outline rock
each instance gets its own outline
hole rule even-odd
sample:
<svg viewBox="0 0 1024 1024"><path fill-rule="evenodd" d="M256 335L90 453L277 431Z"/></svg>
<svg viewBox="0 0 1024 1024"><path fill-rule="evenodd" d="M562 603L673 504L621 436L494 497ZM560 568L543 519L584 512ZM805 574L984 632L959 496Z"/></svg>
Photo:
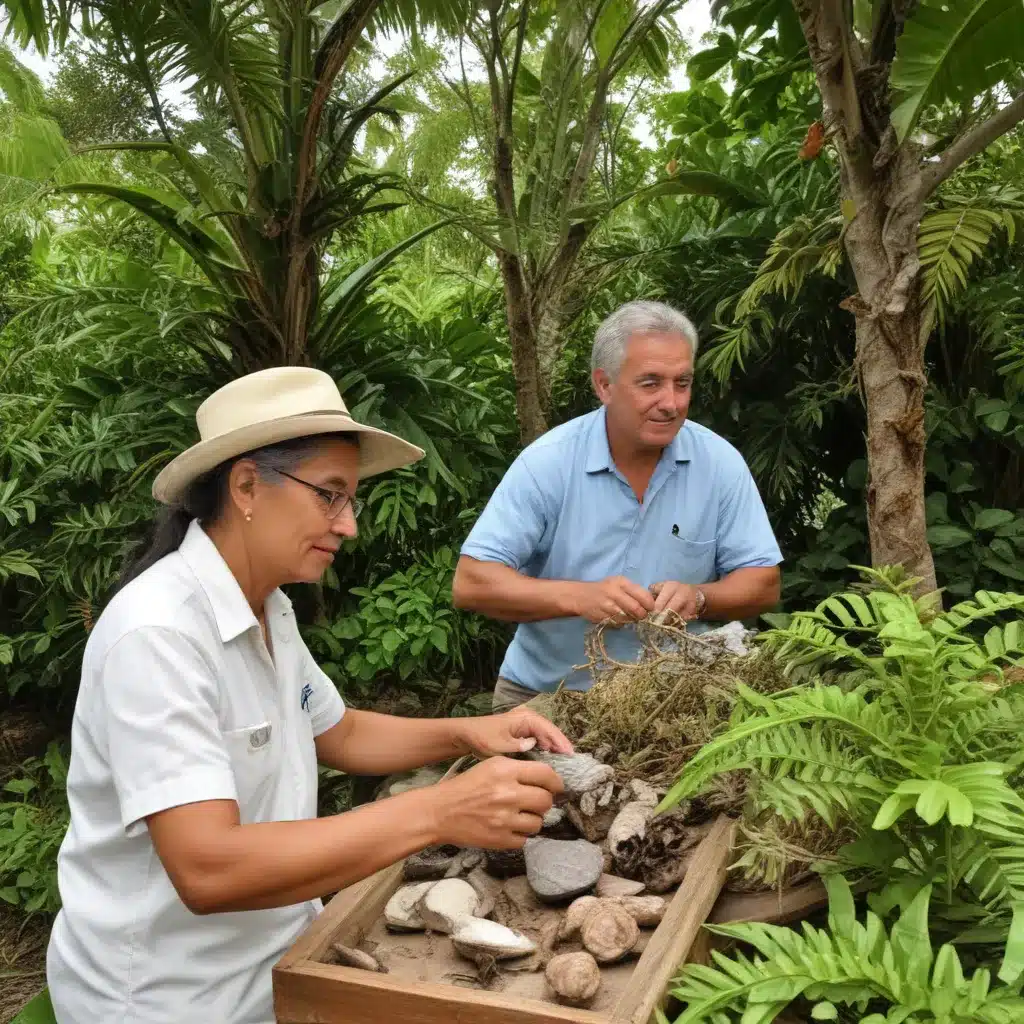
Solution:
<svg viewBox="0 0 1024 1024"><path fill-rule="evenodd" d="M417 904L417 912L429 930L451 934L465 919L474 917L479 904L479 899L471 884L461 879L444 879L433 884Z"/></svg>
<svg viewBox="0 0 1024 1024"><path fill-rule="evenodd" d="M646 831L647 823L653 815L653 808L638 802L632 802L625 805L617 814L608 831L608 847L617 865L622 861L624 848L634 846L642 840Z"/></svg>
<svg viewBox="0 0 1024 1024"><path fill-rule="evenodd" d="M747 629L740 621L734 620L720 627L702 633L702 639L715 641L731 654L743 656L749 653L749 645L755 635L755 631Z"/></svg>
<svg viewBox="0 0 1024 1024"><path fill-rule="evenodd" d="M338 943L333 943L330 948L323 962L367 970L380 973L388 973L385 967L372 955L361 950L352 948Z"/></svg>
<svg viewBox="0 0 1024 1024"><path fill-rule="evenodd" d="M403 886L396 891L385 906L384 914L386 926L393 931L422 931L426 929L426 925L416 910L417 904L435 883L430 881Z"/></svg>
<svg viewBox="0 0 1024 1024"><path fill-rule="evenodd" d="M452 845L439 845L425 848L405 859L403 866L403 878L407 881L418 881L428 879L439 879L446 876L446 872L450 869L462 852L459 847Z"/></svg>
<svg viewBox="0 0 1024 1024"><path fill-rule="evenodd" d="M578 898L569 905L561 921L557 935L560 942L573 937L578 933L587 916L600 904L597 896L587 895Z"/></svg>
<svg viewBox="0 0 1024 1024"><path fill-rule="evenodd" d="M644 883L608 874L602 874L597 883L595 892L598 897L635 896L644 890Z"/></svg>
<svg viewBox="0 0 1024 1024"><path fill-rule="evenodd" d="M378 792L378 799L382 799L415 789L435 784L441 781L444 775L444 770L433 766L427 766L411 772L394 774L385 779Z"/></svg>
<svg viewBox="0 0 1024 1024"><path fill-rule="evenodd" d="M577 899L569 906L559 926L558 939L564 941L573 937L581 928L590 915L600 909L614 905L619 907L631 916L639 928L647 928L656 927L662 920L667 904L666 900L659 896L629 896L607 897L585 896Z"/></svg>
<svg viewBox="0 0 1024 1024"><path fill-rule="evenodd" d="M662 896L643 896L633 895L629 896L614 897L614 901L629 913L640 927L655 927L661 922L668 904Z"/></svg>
<svg viewBox="0 0 1024 1024"><path fill-rule="evenodd" d="M583 1006L590 1002L596 994L601 984L601 971L596 961L590 953L581 951L557 955L550 960L545 970L545 978L560 1002L575 1006Z"/></svg>
<svg viewBox="0 0 1024 1024"><path fill-rule="evenodd" d="M524 934L489 920L474 917L467 920L463 920L452 935L453 946L463 955L475 961L489 959L500 960L526 956L536 951L536 944Z"/></svg>
<svg viewBox="0 0 1024 1024"><path fill-rule="evenodd" d="M641 779L633 778L626 788L626 791L632 793L632 802L636 802L655 809L661 801L658 793L653 786Z"/></svg>
<svg viewBox="0 0 1024 1024"><path fill-rule="evenodd" d="M580 931L582 943L598 963L613 963L625 957L635 946L639 938L639 929L636 922L624 908L613 902L609 901L602 903L586 917Z"/></svg>
<svg viewBox="0 0 1024 1024"><path fill-rule="evenodd" d="M444 877L448 878L461 877L484 862L484 854L482 850L471 848L467 848L458 852L445 872Z"/></svg>
<svg viewBox="0 0 1024 1024"><path fill-rule="evenodd" d="M481 867L474 867L466 877L466 881L472 886L478 897L479 903L474 916L481 917L488 917L493 911L498 894L502 888L502 883L491 876Z"/></svg>
<svg viewBox="0 0 1024 1024"><path fill-rule="evenodd" d="M545 828L552 828L561 824L565 816L565 811L563 807L553 806L544 814L541 825Z"/></svg>
<svg viewBox="0 0 1024 1024"><path fill-rule="evenodd" d="M515 877L526 873L526 867L523 849L516 850L485 850L485 859L486 869L493 875L500 878L506 878Z"/></svg>
<svg viewBox="0 0 1024 1024"><path fill-rule="evenodd" d="M565 787L565 797L575 797L598 788L613 780L615 772L611 765L603 764L588 753L557 754L544 751L532 750L525 755L531 759L540 761L551 766L561 778Z"/></svg>
<svg viewBox="0 0 1024 1024"><path fill-rule="evenodd" d="M596 800L591 794L585 794L580 803L570 802L565 805L566 815L585 840L594 843L599 843L606 837L617 812L614 806L598 808Z"/></svg>
<svg viewBox="0 0 1024 1024"><path fill-rule="evenodd" d="M603 855L599 847L584 840L558 840L542 838L531 838L525 844L524 851L528 880L533 890L540 899L549 902L571 899L588 891L594 887L602 873Z"/></svg>

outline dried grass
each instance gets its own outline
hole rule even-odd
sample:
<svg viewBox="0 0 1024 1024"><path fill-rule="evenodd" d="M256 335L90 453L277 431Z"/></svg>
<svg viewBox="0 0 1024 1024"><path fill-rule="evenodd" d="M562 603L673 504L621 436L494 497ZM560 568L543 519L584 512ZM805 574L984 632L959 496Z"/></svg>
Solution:
<svg viewBox="0 0 1024 1024"><path fill-rule="evenodd" d="M572 738L579 750L594 753L627 777L640 777L656 785L673 783L682 767L728 718L734 702L737 680L761 693L772 693L789 686L773 656L764 647L742 656L728 652L722 640L688 632L683 621L675 617L662 621L647 620L637 625L642 651L637 663L617 662L607 654L603 625L589 631L586 641L587 665L595 682L587 692L556 691L549 705L551 717Z"/></svg>

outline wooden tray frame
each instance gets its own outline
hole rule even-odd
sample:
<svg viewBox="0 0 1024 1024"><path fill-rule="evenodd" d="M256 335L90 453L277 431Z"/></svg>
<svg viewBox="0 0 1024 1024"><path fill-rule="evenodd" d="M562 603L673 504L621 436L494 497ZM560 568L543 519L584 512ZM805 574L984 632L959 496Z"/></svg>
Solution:
<svg viewBox="0 0 1024 1024"><path fill-rule="evenodd" d="M363 938L402 881L402 864L394 865L337 894L273 969L274 1006L277 1024L568 1024L647 1024L655 1008L662 1007L667 986L681 964L703 954L696 939L722 891L735 837L735 822L721 815L696 849L688 872L638 961L630 981L611 1012L599 1012L450 985L400 981L391 976L319 962L334 941L355 947Z"/></svg>

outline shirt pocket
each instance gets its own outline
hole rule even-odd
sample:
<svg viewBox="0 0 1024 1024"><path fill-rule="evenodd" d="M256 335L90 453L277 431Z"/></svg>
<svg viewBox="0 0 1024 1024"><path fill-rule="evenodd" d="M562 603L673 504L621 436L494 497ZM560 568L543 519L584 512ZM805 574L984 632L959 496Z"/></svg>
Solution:
<svg viewBox="0 0 1024 1024"><path fill-rule="evenodd" d="M673 535L666 546L664 571L661 575L661 580L669 580L696 585L713 581L715 577L715 566L717 547L717 542L714 538L702 541L684 539Z"/></svg>
<svg viewBox="0 0 1024 1024"><path fill-rule="evenodd" d="M268 721L238 729L226 730L223 735L235 780L241 823L245 824L260 820L260 814L264 800L271 790L277 772L280 743L277 725Z"/></svg>

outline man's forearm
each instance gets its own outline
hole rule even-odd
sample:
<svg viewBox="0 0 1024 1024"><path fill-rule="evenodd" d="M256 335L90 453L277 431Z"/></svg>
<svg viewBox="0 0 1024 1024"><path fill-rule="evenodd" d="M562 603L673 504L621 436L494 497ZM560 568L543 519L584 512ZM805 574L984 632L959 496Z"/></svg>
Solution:
<svg viewBox="0 0 1024 1024"><path fill-rule="evenodd" d="M699 589L706 595L706 604L701 616L703 620L722 621L753 618L777 605L780 595L780 573L777 567L737 569L719 581L701 585Z"/></svg>
<svg viewBox="0 0 1024 1024"><path fill-rule="evenodd" d="M576 598L578 584L570 581L533 579L501 563L479 561L463 556L459 561L453 584L453 604L458 608L474 611L494 619L519 623L570 617L580 614Z"/></svg>

